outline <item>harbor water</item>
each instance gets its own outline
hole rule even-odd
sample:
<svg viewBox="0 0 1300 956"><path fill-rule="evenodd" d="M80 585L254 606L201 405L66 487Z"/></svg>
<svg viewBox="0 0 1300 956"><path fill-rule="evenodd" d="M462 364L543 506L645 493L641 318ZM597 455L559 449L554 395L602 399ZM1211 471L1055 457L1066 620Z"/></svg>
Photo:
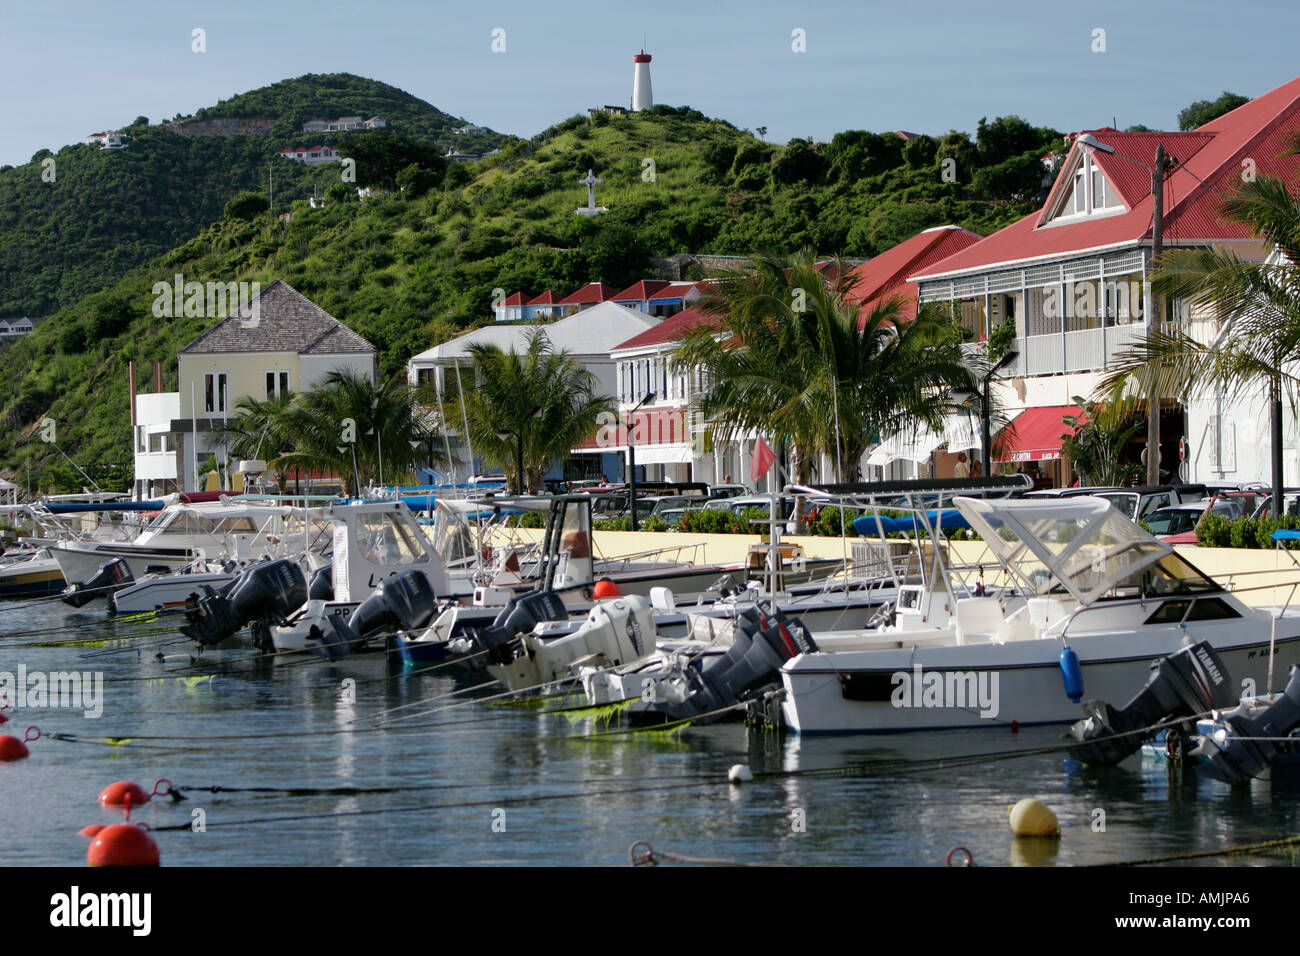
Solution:
<svg viewBox="0 0 1300 956"><path fill-rule="evenodd" d="M1063 726L884 736L800 737L728 723L664 733L624 733L627 725L587 715L543 714L537 708L480 699L501 689L465 690L478 681L435 670L410 675L375 653L333 663L305 656L261 657L250 646L202 653L176 631L177 619L112 622L97 603L81 611L44 600L0 607L0 678L75 672L102 683L102 698L72 706L11 706L4 730L21 736L28 725L41 729L27 759L0 765L0 861L7 865L84 865L87 843L79 828L122 819L95 802L102 788L119 779L151 788L162 777L186 792L184 801L158 797L131 815L153 826L164 866L285 865L626 865L630 846L645 840L661 855L751 863L806 865L941 866L950 848L967 847L978 865L1084 865L1205 854L1292 836L1300 824L1300 783L1277 778L1234 789L1160 762L1134 760L1100 771L1074 765L1060 747ZM1038 797L1056 812L1063 830L1060 840L1016 840L1008 827L1007 807L1024 797ZM1200 857L1186 862L1210 866L1295 864L1291 848L1241 855ZM727 783L728 769L747 764L757 779L740 787Z"/></svg>

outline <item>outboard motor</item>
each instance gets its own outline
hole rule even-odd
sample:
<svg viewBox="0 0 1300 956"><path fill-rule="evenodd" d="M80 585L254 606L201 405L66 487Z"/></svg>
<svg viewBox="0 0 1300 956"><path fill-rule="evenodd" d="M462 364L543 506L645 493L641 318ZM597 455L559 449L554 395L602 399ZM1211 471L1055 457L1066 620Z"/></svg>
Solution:
<svg viewBox="0 0 1300 956"><path fill-rule="evenodd" d="M102 564L96 574L83 583L73 584L66 588L61 597L62 602L78 609L98 597L102 597L122 589L133 583L134 579L129 567L123 559L115 557Z"/></svg>
<svg viewBox="0 0 1300 956"><path fill-rule="evenodd" d="M318 642L309 647L314 653L331 660L338 660L350 653L375 634L390 628L408 630L423 627L432 617L437 604L432 585L424 572L418 569L410 569L398 575L386 578L377 584L372 595L358 606L346 622L333 614L325 619L325 627Z"/></svg>
<svg viewBox="0 0 1300 956"><path fill-rule="evenodd" d="M539 622L568 620L568 611L559 595L553 591L535 591L512 597L489 626L470 630L468 635L477 651L486 651L489 658L497 663L506 664L516 655L510 645L519 634L530 633Z"/></svg>
<svg viewBox="0 0 1300 956"><path fill-rule="evenodd" d="M1083 763L1106 766L1118 763L1139 749L1146 735L1136 731L1176 717L1189 717L1232 706L1234 686L1222 661L1208 642L1199 642L1153 663L1151 675L1142 690L1121 710L1104 702L1089 700L1085 706L1088 718L1074 724L1068 734L1080 743L1069 750L1070 755Z"/></svg>
<svg viewBox="0 0 1300 956"><path fill-rule="evenodd" d="M1208 776L1231 784L1244 783L1263 772L1279 754L1288 752L1293 745L1277 739L1288 737L1300 724L1300 666L1292 666L1287 687L1278 699L1256 717L1245 716L1238 707L1235 712L1219 715L1205 734L1200 753L1208 759L1202 770Z"/></svg>
<svg viewBox="0 0 1300 956"><path fill-rule="evenodd" d="M311 577L308 592L308 600L315 600L332 601L334 596L332 577L332 565L325 565L314 572Z"/></svg>
<svg viewBox="0 0 1300 956"><path fill-rule="evenodd" d="M296 562L286 559L255 564L219 592L205 585L206 596L200 598L195 608L186 612L186 619L191 623L181 626L180 631L203 645L215 644L235 634L240 628L254 621L271 619L280 623L307 600L307 587L304 572Z"/></svg>
<svg viewBox="0 0 1300 956"><path fill-rule="evenodd" d="M800 620L789 617L768 602L760 602L756 608L746 608L739 613L732 646L726 653L716 657L694 659L684 669L685 692L680 699L657 700L651 709L672 721L687 719L722 709L736 703L746 691L770 683L785 662L801 653L816 652L817 645Z"/></svg>

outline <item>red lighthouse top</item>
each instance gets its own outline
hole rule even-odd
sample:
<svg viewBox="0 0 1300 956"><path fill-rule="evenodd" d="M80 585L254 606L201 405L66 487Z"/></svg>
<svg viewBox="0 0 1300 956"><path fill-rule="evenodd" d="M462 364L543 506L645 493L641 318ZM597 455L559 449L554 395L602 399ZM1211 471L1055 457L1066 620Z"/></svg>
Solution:
<svg viewBox="0 0 1300 956"><path fill-rule="evenodd" d="M647 54L642 50L640 54L634 55L634 63L650 63L652 58L651 55Z"/></svg>

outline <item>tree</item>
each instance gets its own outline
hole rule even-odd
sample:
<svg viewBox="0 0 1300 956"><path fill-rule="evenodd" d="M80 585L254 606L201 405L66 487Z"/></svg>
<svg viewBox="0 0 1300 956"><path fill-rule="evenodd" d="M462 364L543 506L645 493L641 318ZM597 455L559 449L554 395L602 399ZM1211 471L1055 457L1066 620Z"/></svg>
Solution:
<svg viewBox="0 0 1300 956"><path fill-rule="evenodd" d="M278 470L293 467L327 472L340 478L350 494L354 495L378 481L394 483L409 475L413 467L425 458L430 426L416 412L413 393L401 376L394 376L376 385L366 373L347 369L333 370L306 392L261 401L246 396L237 403L237 413L218 430L226 437L229 453L248 458L262 457Z"/></svg>
<svg viewBox="0 0 1300 956"><path fill-rule="evenodd" d="M819 267L814 251L807 249L791 259L755 254L741 271L724 274L719 291L702 308L716 319L716 327L695 329L683 342L674 359L678 370L698 370L705 384L695 397L695 405L722 440L734 440L754 431L792 453L794 479L803 485L813 480L818 455L827 454L845 479L857 477L859 461L875 437L922 423L937 428L954 403L953 389L974 390L976 380L942 311L924 310L913 320L905 319L899 299L877 302L865 314L854 292L856 280L838 261Z"/></svg>
<svg viewBox="0 0 1300 956"><path fill-rule="evenodd" d="M1225 91L1214 101L1201 100L1193 103L1181 111L1178 116L1180 131L1193 130L1249 101L1247 97Z"/></svg>
<svg viewBox="0 0 1300 956"><path fill-rule="evenodd" d="M385 131L379 131L357 135L346 140L340 150L348 157L356 161L357 186L377 186L390 189L396 188L397 175L412 164L428 172L434 178L434 184L441 182L446 171L447 161L436 145Z"/></svg>
<svg viewBox="0 0 1300 956"><path fill-rule="evenodd" d="M1232 249L1204 248L1170 250L1164 254L1151 281L1153 290L1166 299L1183 299L1213 311L1220 333L1210 342L1199 341L1178 325L1168 325L1117 357L1117 366L1098 385L1098 395L1109 399L1109 408L1122 415L1131 406L1133 394L1178 394L1208 387L1236 396L1251 387L1266 389L1272 404L1273 446L1280 449L1282 428L1281 403L1284 387L1300 384L1293 361L1300 348L1300 203L1281 180L1264 176L1242 185L1234 196L1223 203L1220 212L1225 219L1245 225L1253 236L1275 246L1275 253L1262 263L1241 260ZM1278 458L1273 459L1274 509L1280 513L1283 476Z"/></svg>
<svg viewBox="0 0 1300 956"><path fill-rule="evenodd" d="M263 194L250 191L245 191L236 195L224 206L223 219L227 220L250 221L270 208L269 199Z"/></svg>
<svg viewBox="0 0 1300 956"><path fill-rule="evenodd" d="M1072 400L1084 410L1080 416L1063 416L1062 422L1071 429L1070 433L1061 435L1063 452L1070 460L1084 485L1108 487L1124 485L1129 479L1144 474L1144 467L1136 462L1121 462L1122 454L1133 438L1145 429L1145 420L1141 417L1131 417L1128 422L1115 422L1100 414L1100 404L1076 395Z"/></svg>
<svg viewBox="0 0 1300 956"><path fill-rule="evenodd" d="M538 328L531 333L521 351L482 343L470 345L470 366L465 371L463 399L446 410L450 422L466 421L475 452L489 463L502 468L512 486L518 481L519 442L522 437L524 490L536 491L552 462L567 455L570 449L593 435L603 416L614 412L613 398L597 394L598 379L564 351L555 351L544 331Z"/></svg>

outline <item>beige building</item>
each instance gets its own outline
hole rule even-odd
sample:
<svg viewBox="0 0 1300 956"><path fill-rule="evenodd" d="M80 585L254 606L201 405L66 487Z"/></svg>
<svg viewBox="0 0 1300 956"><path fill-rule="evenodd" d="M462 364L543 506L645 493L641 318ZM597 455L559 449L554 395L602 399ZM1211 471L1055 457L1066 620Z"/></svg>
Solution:
<svg viewBox="0 0 1300 956"><path fill-rule="evenodd" d="M253 320L236 316L226 317L181 350L178 356L178 393L150 397L152 402L133 401L137 456L163 450L175 452L175 467L160 470L157 460L148 462L143 472L137 459L137 492L151 493L141 482L172 480L183 490L195 490L196 467L213 454L222 462L226 451L211 433L215 426L237 413L237 405L244 396L263 401L310 388L333 370L351 369L369 375L373 381L377 375L377 352L375 347L279 278L261 290ZM159 431L163 421L145 421L151 416L178 414L166 423L165 436ZM282 449L268 449L262 457L271 458Z"/></svg>

